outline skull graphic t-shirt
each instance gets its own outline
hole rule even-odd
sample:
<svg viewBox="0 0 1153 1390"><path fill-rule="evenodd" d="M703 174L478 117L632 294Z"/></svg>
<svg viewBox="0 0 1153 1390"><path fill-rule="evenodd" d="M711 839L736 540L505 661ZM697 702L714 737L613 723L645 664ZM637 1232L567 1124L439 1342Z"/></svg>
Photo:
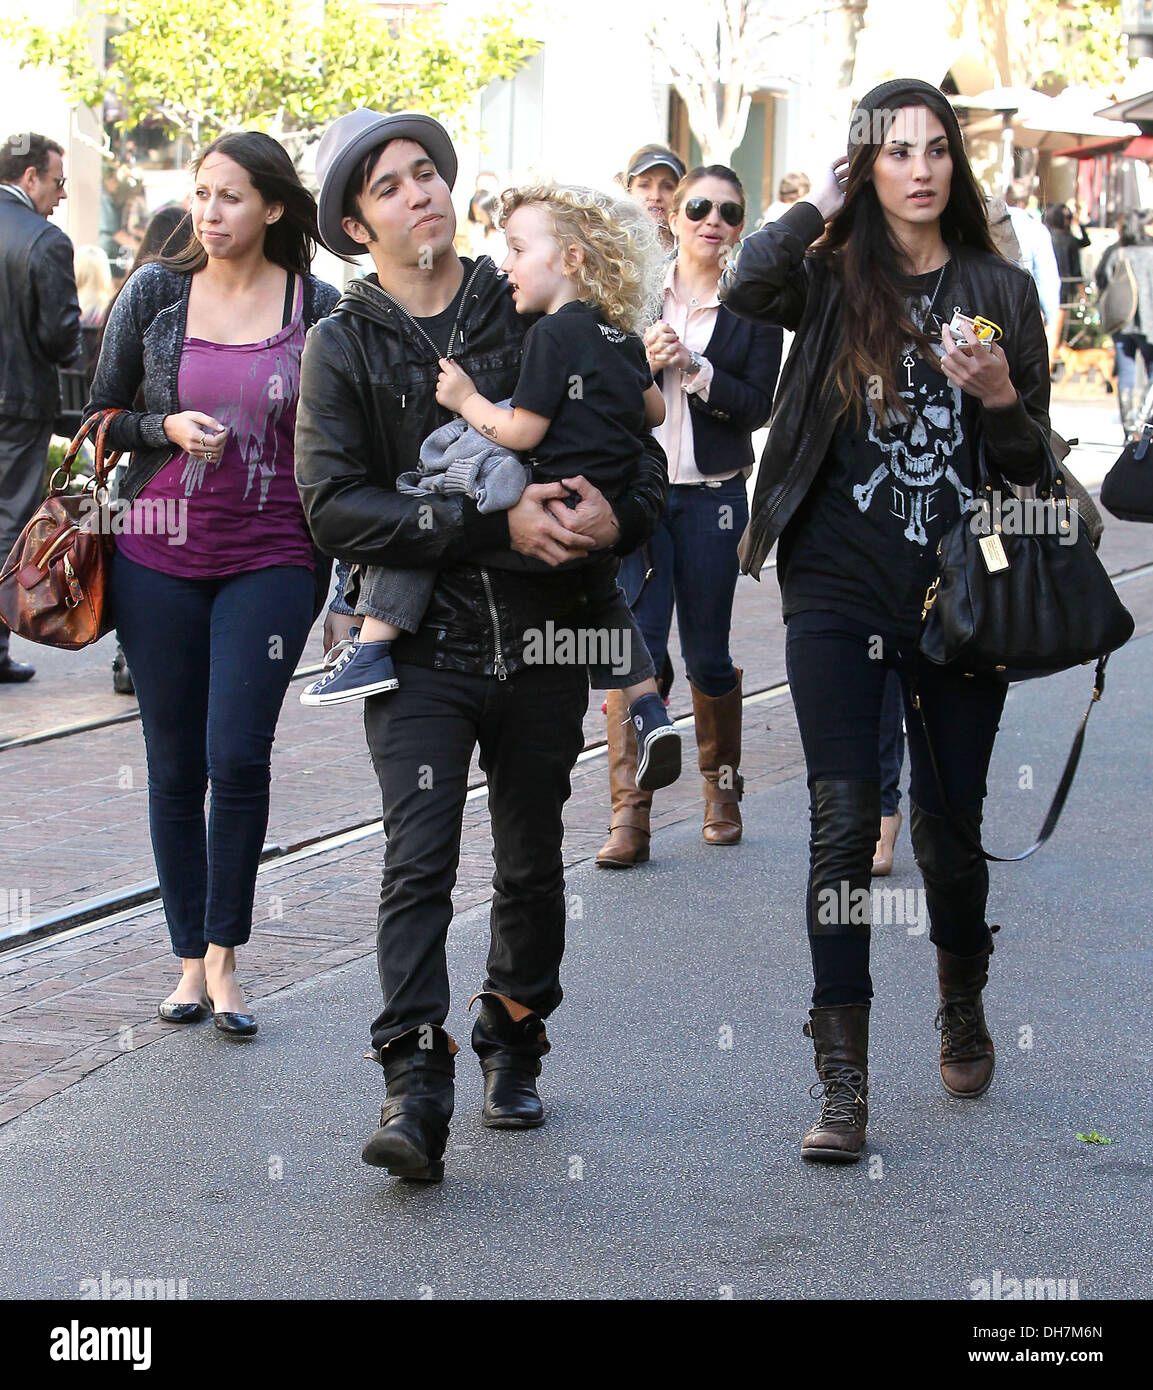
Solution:
<svg viewBox="0 0 1153 1390"><path fill-rule="evenodd" d="M944 532L969 510L973 484L970 448L977 404L907 343L893 377L906 408L906 418L887 414L882 400L868 398L863 415L845 414L839 423L816 482L782 536L777 554L785 617L803 610L833 611L876 626L878 631L894 637L916 639L925 591L937 571L937 544ZM948 323L954 309L947 268L943 278L936 271L910 280L912 316L934 343L939 343L941 322Z"/></svg>

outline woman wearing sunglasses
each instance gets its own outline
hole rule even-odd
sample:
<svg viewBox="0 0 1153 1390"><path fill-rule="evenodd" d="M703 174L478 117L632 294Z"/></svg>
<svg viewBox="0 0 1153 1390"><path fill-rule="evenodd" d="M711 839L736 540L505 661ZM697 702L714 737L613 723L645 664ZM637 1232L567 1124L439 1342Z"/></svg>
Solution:
<svg viewBox="0 0 1153 1390"><path fill-rule="evenodd" d="M732 606L738 569L737 544L748 517L745 482L753 462L751 433L768 422L781 355L781 330L742 321L718 303L717 283L745 222L745 195L738 176L726 166L715 165L692 169L676 187L668 222L678 245L664 280L662 316L645 335L648 360L665 400L665 423L654 431L668 457L670 487L665 516L649 546L622 562L621 581L632 607L657 671L664 667L673 608L692 692L699 764L704 780L704 840L711 845L734 845L740 840L741 675L728 653ZM596 857L601 868L630 868L649 859L651 793L636 788L636 745L621 692L612 691L607 702L610 783L613 813L609 838Z"/></svg>
<svg viewBox="0 0 1153 1390"><path fill-rule="evenodd" d="M740 552L743 569L756 575L775 541L785 620L787 670L806 760L811 814L807 924L816 985L805 1033L813 1039L823 1109L800 1146L804 1158L849 1163L861 1158L867 1121L871 864L881 809L878 737L887 672L895 669L903 688L911 775L911 839L923 880L939 984L940 1076L947 1094L963 1100L982 1096L993 1078L994 1055L981 1000L994 943L985 915L990 877L978 849L987 771L1007 686L924 661L917 652L924 595L936 571L937 542L966 512L977 488L979 455L1011 483L1035 484L1047 459L1049 367L1037 292L1030 276L998 256L952 106L938 89L914 79L896 79L866 94L852 117L848 160L837 160L806 199L748 239L724 276L721 294L730 310L796 331ZM949 330L957 312L999 325L1000 340L985 347L968 323ZM927 725L951 814L946 814L925 737Z"/></svg>

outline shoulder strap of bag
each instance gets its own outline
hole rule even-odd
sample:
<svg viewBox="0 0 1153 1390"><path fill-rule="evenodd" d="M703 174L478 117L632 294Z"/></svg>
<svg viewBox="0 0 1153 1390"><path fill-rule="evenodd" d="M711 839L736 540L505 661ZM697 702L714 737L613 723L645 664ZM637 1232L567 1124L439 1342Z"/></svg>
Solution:
<svg viewBox="0 0 1153 1390"><path fill-rule="evenodd" d="M1122 251L1118 257L1124 267L1135 302L1138 297L1138 288L1134 272L1131 263Z"/></svg>
<svg viewBox="0 0 1153 1390"><path fill-rule="evenodd" d="M915 675L911 683L912 702L919 715L939 797L947 818L967 846L977 852L988 862L1018 862L1028 858L1044 845L1056 827L1075 777L1083 747L1088 720L1094 706L1102 697L1105 685L1105 671L1108 660L1107 655L1100 658L1096 667L1092 697L1079 723L1065 767L1037 838L1029 848L1015 855L1000 856L986 852L979 838L971 834L955 814L945 791L938 761L921 706Z"/></svg>

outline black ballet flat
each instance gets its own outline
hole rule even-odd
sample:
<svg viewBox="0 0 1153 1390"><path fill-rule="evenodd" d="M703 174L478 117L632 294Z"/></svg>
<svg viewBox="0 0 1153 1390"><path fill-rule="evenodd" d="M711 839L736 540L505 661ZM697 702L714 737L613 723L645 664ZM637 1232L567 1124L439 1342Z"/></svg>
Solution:
<svg viewBox="0 0 1153 1390"><path fill-rule="evenodd" d="M174 1024L190 1024L202 1021L208 1017L210 1010L203 1002L193 1003L181 1003L164 1001L158 1007L158 1016L163 1021Z"/></svg>
<svg viewBox="0 0 1153 1390"><path fill-rule="evenodd" d="M217 1012L213 1011L215 1029L229 1036L240 1037L252 1036L258 1032L258 1023L253 1015L234 1012Z"/></svg>

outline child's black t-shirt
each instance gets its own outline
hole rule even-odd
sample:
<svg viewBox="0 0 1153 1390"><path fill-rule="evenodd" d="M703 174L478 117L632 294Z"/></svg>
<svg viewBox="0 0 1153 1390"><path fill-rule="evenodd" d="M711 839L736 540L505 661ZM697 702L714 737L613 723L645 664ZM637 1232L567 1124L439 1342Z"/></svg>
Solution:
<svg viewBox="0 0 1153 1390"><path fill-rule="evenodd" d="M552 420L544 439L528 456L537 482L558 481L571 476L583 476L610 499L627 489L643 451L641 436L645 431L643 393L653 383L641 338L610 325L592 304L575 300L537 321L526 334L519 378L511 404Z"/></svg>

